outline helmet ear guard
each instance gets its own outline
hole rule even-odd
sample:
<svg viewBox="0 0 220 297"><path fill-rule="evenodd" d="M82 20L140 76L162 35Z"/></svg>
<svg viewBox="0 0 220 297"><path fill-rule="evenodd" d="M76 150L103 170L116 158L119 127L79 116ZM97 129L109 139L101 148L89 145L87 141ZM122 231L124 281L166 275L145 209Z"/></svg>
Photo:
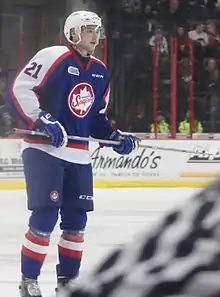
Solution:
<svg viewBox="0 0 220 297"><path fill-rule="evenodd" d="M70 41L68 41L75 45L78 45L76 44L80 43L81 39L81 35L77 33L76 32L75 28L71 28L70 31L70 38L69 36Z"/></svg>

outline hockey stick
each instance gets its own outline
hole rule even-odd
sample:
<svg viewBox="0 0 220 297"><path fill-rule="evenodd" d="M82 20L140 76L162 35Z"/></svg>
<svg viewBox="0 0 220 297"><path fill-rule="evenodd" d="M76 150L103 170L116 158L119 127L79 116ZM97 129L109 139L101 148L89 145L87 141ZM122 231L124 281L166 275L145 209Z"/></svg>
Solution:
<svg viewBox="0 0 220 297"><path fill-rule="evenodd" d="M97 139L89 137L72 136L68 136L69 141L70 140L83 141L97 142L105 144L114 145L120 145L120 141L107 140ZM26 135L41 136L49 138L51 137L47 134L42 132L34 131L31 130L17 129L16 128L12 130L13 133L17 135L25 136Z"/></svg>
<svg viewBox="0 0 220 297"><path fill-rule="evenodd" d="M180 149L168 147L154 146L142 144L140 144L139 147L142 148L156 150L169 151L181 153L196 154L207 154L205 155L213 156L213 154L203 151L200 152L198 151L184 149ZM92 137L69 136L68 136L68 138L69 140L86 141L94 142L103 144L116 145L120 145L120 141L108 140L92 138ZM12 130L12 132L13 134L22 136L29 135L37 136L41 136L49 138L50 136L42 132L34 131L31 130L17 129L16 128Z"/></svg>

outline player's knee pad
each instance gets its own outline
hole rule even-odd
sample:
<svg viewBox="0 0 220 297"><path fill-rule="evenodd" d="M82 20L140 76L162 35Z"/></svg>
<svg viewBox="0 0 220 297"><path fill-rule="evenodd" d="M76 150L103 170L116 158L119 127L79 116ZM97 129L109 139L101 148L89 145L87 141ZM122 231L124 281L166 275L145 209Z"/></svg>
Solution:
<svg viewBox="0 0 220 297"><path fill-rule="evenodd" d="M47 234L50 235L52 232L56 224L58 219L59 209L57 208L38 208L34 210L33 209L31 216L29 220L29 226L31 231L37 235L39 235L43 236Z"/></svg>

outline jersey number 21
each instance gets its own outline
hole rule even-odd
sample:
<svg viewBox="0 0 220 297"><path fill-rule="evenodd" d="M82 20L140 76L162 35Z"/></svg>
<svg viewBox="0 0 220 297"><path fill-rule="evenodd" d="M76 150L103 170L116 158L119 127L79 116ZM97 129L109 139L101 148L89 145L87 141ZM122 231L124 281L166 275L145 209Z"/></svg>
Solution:
<svg viewBox="0 0 220 297"><path fill-rule="evenodd" d="M26 70L25 68L24 73L36 79L38 78L38 75L42 67L42 65L40 64L35 63L37 62L33 62L29 65L31 66L26 67Z"/></svg>

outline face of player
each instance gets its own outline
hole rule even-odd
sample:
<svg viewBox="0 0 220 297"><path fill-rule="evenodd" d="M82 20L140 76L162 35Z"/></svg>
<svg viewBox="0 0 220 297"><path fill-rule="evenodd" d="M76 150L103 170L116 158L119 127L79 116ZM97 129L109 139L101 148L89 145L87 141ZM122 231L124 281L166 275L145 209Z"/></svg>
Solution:
<svg viewBox="0 0 220 297"><path fill-rule="evenodd" d="M95 26L87 26L82 28L81 38L81 42L79 43L79 47L90 55L94 52L96 47L99 43L100 35L100 29L96 29L98 28Z"/></svg>

